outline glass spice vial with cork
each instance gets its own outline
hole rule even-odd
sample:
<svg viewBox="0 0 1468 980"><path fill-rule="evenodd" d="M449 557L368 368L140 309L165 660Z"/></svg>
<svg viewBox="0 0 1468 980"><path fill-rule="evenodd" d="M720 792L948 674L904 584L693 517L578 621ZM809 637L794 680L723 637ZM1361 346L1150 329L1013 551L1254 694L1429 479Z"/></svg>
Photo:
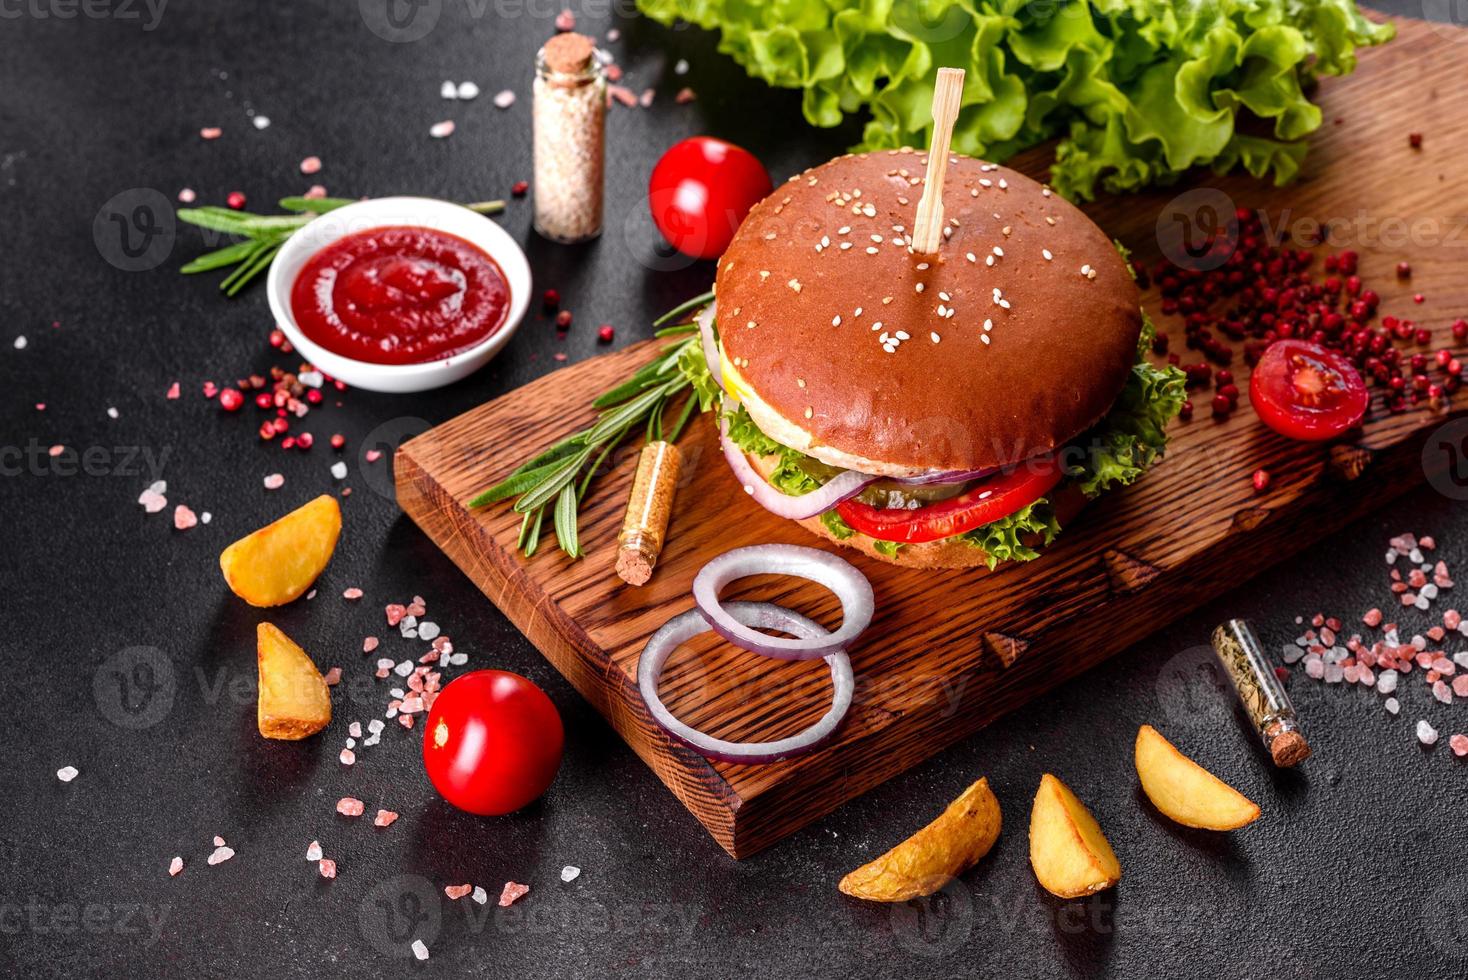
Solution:
<svg viewBox="0 0 1468 980"><path fill-rule="evenodd" d="M534 227L544 237L562 243L584 242L600 235L603 219L605 126L607 106L606 57L597 50L591 37L569 32L556 35L538 53L533 87Z"/></svg>

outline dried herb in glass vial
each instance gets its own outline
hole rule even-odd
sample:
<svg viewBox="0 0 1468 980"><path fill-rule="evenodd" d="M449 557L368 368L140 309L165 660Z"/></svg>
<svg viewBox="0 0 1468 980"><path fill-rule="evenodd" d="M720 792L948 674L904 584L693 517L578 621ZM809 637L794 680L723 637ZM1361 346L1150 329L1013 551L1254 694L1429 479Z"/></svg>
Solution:
<svg viewBox="0 0 1468 980"><path fill-rule="evenodd" d="M1212 635L1212 647L1230 680L1249 718L1277 767L1292 767L1310 756L1311 749L1300 730L1295 709L1248 622L1244 620L1230 620L1215 628Z"/></svg>
<svg viewBox="0 0 1468 980"><path fill-rule="evenodd" d="M662 549L681 468L681 453L672 443L660 440L647 443L642 450L620 536L616 566L617 574L630 585L641 586L649 580Z"/></svg>

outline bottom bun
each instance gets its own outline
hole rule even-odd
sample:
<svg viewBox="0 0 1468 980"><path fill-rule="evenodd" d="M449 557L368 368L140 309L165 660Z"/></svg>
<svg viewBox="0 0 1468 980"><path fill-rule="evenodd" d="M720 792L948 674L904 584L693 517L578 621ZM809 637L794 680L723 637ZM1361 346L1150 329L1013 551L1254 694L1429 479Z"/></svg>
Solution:
<svg viewBox="0 0 1468 980"><path fill-rule="evenodd" d="M904 567L940 569L978 568L987 572L988 553L955 537L926 542L905 544L893 556L876 550L877 539L858 531L843 540L834 536L818 516L797 521L797 522L803 527L821 537L842 546L855 549L876 560ZM1088 499L1075 484L1067 484L1049 499L1062 528L1083 509ZM748 455L748 460L766 481L781 461L777 455L761 456ZM1026 544L1040 544L1040 535L1028 536ZM1010 562L1001 562L998 568Z"/></svg>

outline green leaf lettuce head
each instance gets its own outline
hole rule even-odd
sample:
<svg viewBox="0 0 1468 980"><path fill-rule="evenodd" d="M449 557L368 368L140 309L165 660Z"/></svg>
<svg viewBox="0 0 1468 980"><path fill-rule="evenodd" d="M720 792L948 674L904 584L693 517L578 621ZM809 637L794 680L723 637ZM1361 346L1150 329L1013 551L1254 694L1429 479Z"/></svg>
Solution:
<svg viewBox="0 0 1468 980"><path fill-rule="evenodd" d="M1050 138L1059 138L1052 182L1061 193L1075 200L1171 181L1194 165L1211 165L1220 172L1238 167L1281 184L1297 174L1306 149L1302 139L1322 123L1321 112L1304 93L1318 77L1352 72L1358 47L1387 42L1395 28L1367 20L1350 0L826 0L636 0L644 13L665 24L680 19L720 32L719 49L769 85L803 90L803 113L814 126L835 127L848 114L865 110L869 116L859 150L928 145L933 83L939 66L963 67L967 77L951 146L959 152L996 161Z"/></svg>

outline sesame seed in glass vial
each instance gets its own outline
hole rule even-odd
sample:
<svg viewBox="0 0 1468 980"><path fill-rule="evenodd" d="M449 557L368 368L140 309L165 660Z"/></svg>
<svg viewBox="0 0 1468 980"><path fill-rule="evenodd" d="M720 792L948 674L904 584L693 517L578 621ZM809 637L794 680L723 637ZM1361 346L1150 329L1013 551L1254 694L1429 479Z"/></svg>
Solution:
<svg viewBox="0 0 1468 980"><path fill-rule="evenodd" d="M596 49L592 39L576 33L561 33L549 40L537 55L533 94L534 200L534 228L544 237L562 243L583 242L597 237L602 230L605 132L607 83L604 66L609 59Z"/></svg>

